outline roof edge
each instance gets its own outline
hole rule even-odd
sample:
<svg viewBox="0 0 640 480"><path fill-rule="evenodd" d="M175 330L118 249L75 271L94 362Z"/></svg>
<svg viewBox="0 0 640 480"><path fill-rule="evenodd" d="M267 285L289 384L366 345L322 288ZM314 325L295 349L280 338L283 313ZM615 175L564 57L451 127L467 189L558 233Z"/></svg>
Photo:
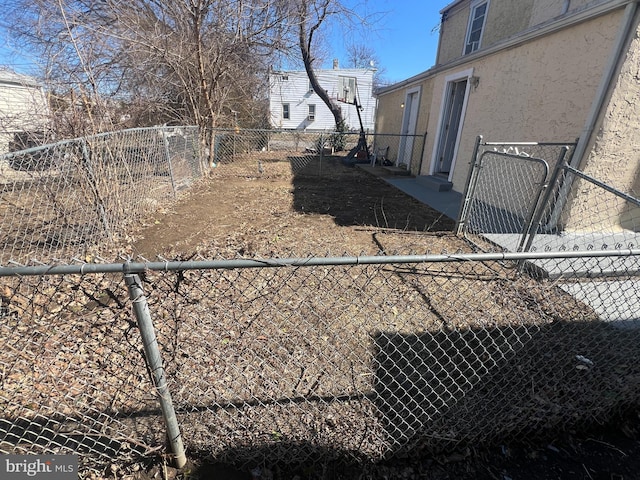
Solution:
<svg viewBox="0 0 640 480"><path fill-rule="evenodd" d="M377 93L378 96L390 93L404 87L426 79L448 69L494 54L504 49L512 48L530 41L536 38L548 35L569 27L609 13L632 3L639 3L640 0L610 0L594 5L590 8L579 10L568 16L564 16L532 27L487 48L452 60L444 64L434 66L429 69L400 82L379 89ZM450 6L460 3L465 0L455 0Z"/></svg>

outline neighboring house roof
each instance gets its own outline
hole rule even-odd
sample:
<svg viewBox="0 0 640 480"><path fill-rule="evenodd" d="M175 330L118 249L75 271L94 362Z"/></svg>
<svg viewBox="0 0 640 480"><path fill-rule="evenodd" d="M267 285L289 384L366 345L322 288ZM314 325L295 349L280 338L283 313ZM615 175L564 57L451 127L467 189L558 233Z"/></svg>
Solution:
<svg viewBox="0 0 640 480"><path fill-rule="evenodd" d="M5 67L0 67L0 83L6 84L10 84L26 86L33 87L41 87L40 83L33 77L26 75L17 73Z"/></svg>

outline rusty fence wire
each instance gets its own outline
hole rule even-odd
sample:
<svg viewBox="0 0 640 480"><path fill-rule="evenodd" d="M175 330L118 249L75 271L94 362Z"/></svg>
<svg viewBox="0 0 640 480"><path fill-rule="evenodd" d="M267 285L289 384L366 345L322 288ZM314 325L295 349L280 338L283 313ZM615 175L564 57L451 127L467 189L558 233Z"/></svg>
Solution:
<svg viewBox="0 0 640 480"><path fill-rule="evenodd" d="M168 452L165 439L168 430L174 456L190 455L234 463L242 468L268 467L278 462L317 468L334 460L360 463L420 454L432 454L551 436L605 422L637 406L640 395L640 325L639 249L506 253L471 253L319 258L204 260L111 264L78 264L2 267L0 379L0 453L80 453L83 475L129 466ZM566 262L567 268L604 258L621 260L627 295L600 278L583 279L578 293L555 279L533 278L516 267L522 261L553 260ZM636 317L600 309L601 303L621 304Z"/></svg>
<svg viewBox="0 0 640 480"><path fill-rule="evenodd" d="M69 259L75 257L83 258L92 251L91 247L122 239L127 234L127 230L145 214L156 210L202 175L197 127L155 127L126 130L69 140L11 153L0 156L0 265L9 262L50 261L54 258Z"/></svg>

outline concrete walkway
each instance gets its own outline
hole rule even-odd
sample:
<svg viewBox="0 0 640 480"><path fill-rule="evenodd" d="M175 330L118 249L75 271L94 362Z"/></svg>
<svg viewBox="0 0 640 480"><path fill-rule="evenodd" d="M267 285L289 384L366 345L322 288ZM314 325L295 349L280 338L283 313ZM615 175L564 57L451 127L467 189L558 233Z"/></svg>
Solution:
<svg viewBox="0 0 640 480"><path fill-rule="evenodd" d="M462 194L451 190L451 191L440 192L432 190L419 183L415 177L400 175L394 175L389 173L383 168L378 166L372 167L367 164L357 164L358 167L365 171L382 179L388 183L421 202L442 213L453 220L457 220L462 200Z"/></svg>
<svg viewBox="0 0 640 480"><path fill-rule="evenodd" d="M640 329L640 281L634 279L615 279L622 271L629 275L637 274L640 269L637 258L604 258L533 260L529 262L538 272L551 279L565 278L566 282L558 283L558 287L591 307L602 321L621 329ZM379 167L372 167L368 165L357 165L362 169L381 178L390 184L421 202L443 213L453 220L457 220L463 195L454 191L438 192L425 187L415 177L394 175ZM604 245L613 246L622 245L627 246L640 245L640 234L633 232L629 236L595 233L588 235L537 235L531 249L539 251L551 250L556 251L580 249L585 250L600 248ZM484 237L509 251L516 251L520 235L504 233L485 233ZM579 278L592 277L590 282L581 282Z"/></svg>

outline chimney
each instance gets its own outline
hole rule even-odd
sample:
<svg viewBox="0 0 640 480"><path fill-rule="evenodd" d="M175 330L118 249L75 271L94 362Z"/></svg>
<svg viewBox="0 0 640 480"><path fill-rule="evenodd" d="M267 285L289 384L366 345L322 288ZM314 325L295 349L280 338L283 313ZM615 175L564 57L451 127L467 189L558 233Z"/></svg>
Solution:
<svg viewBox="0 0 640 480"><path fill-rule="evenodd" d="M336 59L333 59L333 68L334 70L339 68L339 61L336 57Z"/></svg>

